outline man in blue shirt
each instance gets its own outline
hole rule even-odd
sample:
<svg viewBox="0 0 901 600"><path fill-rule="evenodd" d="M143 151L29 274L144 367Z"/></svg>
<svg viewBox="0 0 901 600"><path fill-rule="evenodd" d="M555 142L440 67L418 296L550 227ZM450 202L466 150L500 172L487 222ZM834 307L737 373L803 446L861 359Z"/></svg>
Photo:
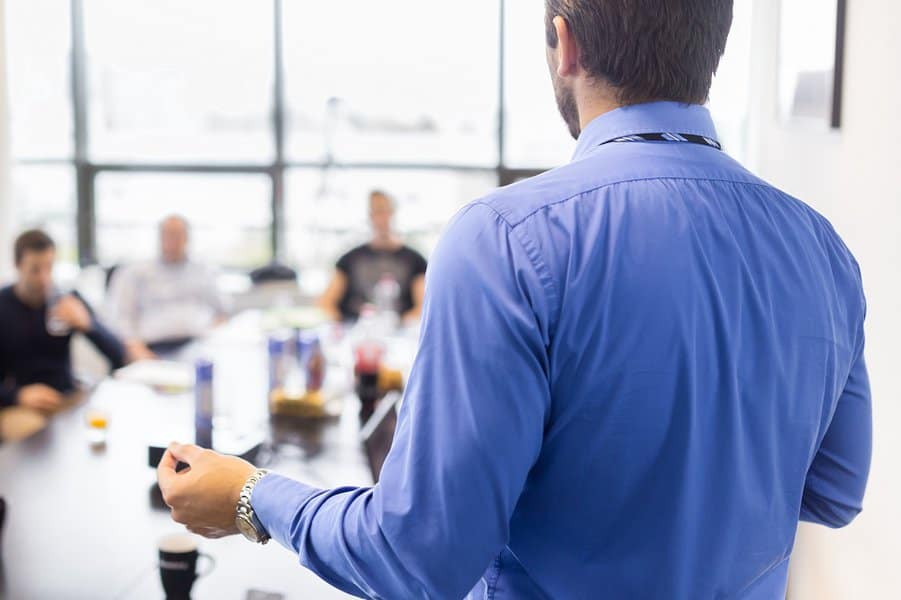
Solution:
<svg viewBox="0 0 901 600"><path fill-rule="evenodd" d="M160 486L176 520L211 538L240 531L262 542L269 534L328 582L354 595L377 598L705 598L784 599L788 561L799 519L836 527L848 524L861 508L870 457L871 410L863 350L864 300L858 265L826 220L806 205L759 180L720 150L705 101L731 22L731 2L719 0L623 3L606 0L548 0L548 54L559 106L579 146L570 165L500 190L468 206L453 221L430 261L420 347L401 412L394 445L375 488L316 489L191 446L173 445L159 468ZM178 459L191 463L191 470L175 474ZM233 525L236 504L246 518Z"/></svg>

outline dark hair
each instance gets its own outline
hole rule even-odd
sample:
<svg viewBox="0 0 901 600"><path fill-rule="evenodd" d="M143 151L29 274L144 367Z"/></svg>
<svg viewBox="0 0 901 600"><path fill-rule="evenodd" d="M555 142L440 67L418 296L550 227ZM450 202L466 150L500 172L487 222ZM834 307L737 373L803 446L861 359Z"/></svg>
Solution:
<svg viewBox="0 0 901 600"><path fill-rule="evenodd" d="M51 237L41 230L29 230L20 234L17 238L14 245L14 254L15 264L19 265L26 252L43 252L50 249L55 249L55 244Z"/></svg>
<svg viewBox="0 0 901 600"><path fill-rule="evenodd" d="M695 104L706 103L713 77L725 48L733 13L733 0L546 0L546 32L548 46L556 48L558 41L553 19L559 15L565 20L580 49L580 63L591 75L615 88L618 102L625 105L658 100L667 100Z"/></svg>

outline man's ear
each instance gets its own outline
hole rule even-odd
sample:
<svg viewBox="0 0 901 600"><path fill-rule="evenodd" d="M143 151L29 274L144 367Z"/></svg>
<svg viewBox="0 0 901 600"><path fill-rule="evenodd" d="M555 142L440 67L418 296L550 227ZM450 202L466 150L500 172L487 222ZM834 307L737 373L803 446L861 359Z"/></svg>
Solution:
<svg viewBox="0 0 901 600"><path fill-rule="evenodd" d="M563 79L569 78L577 74L580 70L579 57L579 49L575 39L572 34L567 23L563 17L558 15L553 20L553 25L555 29L557 37L557 43L556 48L550 49L554 56L554 66L556 70L557 76Z"/></svg>

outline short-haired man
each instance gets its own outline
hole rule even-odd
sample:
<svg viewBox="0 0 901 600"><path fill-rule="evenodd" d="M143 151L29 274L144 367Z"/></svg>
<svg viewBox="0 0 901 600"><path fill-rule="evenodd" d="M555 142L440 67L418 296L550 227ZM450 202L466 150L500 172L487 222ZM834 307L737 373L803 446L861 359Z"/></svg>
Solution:
<svg viewBox="0 0 901 600"><path fill-rule="evenodd" d="M319 301L319 306L334 320L353 320L359 317L362 307L368 304L378 304L379 286L387 278L396 291L392 309L407 321L418 319L421 312L427 261L422 255L402 242L393 231L393 222L395 207L393 199L386 192L375 190L369 194L369 217L372 229L372 237L370 241L349 251L338 260L332 280Z"/></svg>
<svg viewBox="0 0 901 600"><path fill-rule="evenodd" d="M870 461L871 405L863 348L864 297L857 263L827 221L813 210L755 177L721 150L705 101L731 25L731 0L547 0L547 54L561 111L579 146L571 164L498 191L468 206L449 227L430 262L420 346L407 388L394 443L374 488L319 489L192 446L173 445L159 467L162 490L176 520L207 536L241 532L254 541L271 537L298 553L302 563L346 592L372 598L588 598L686 600L722 598L773 600L785 598L787 568L799 519L841 528L860 512ZM178 459L192 468L175 473Z"/></svg>
<svg viewBox="0 0 901 600"><path fill-rule="evenodd" d="M17 279L14 284L0 289L0 400L0 407L8 408L16 405L44 413L52 413L63 404L65 395L77 389L71 368L70 347L73 333L83 333L109 361L113 369L122 366L126 359L122 343L100 323L87 303L76 293L57 295L51 276L55 259L55 244L47 234L37 229L20 234L15 242L14 253ZM6 417L0 417L6 430L9 412Z"/></svg>
<svg viewBox="0 0 901 600"><path fill-rule="evenodd" d="M110 287L110 304L113 327L124 338L131 353L136 358L150 358L175 351L189 341L206 333L211 326L225 318L225 308L217 287L213 270L206 265L190 260L188 253L190 226L184 217L172 214L161 221L159 227L160 254L157 259L122 267L113 276Z"/></svg>

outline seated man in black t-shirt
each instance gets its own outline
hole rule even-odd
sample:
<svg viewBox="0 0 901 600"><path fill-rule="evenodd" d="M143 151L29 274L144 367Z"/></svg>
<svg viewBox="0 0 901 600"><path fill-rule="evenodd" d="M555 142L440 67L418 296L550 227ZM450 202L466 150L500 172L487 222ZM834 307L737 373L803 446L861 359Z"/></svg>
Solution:
<svg viewBox="0 0 901 600"><path fill-rule="evenodd" d="M43 231L31 230L19 236L15 244L15 259L18 277L16 284L0 289L0 367L0 435L11 437L7 432L11 413L6 408L17 406L48 414L60 408L67 394L76 390L70 362L70 344L73 333L82 333L110 362L113 368L121 367L126 361L124 345L99 322L83 299L75 293L63 295L55 294L51 277L56 251L53 241Z"/></svg>
<svg viewBox="0 0 901 600"><path fill-rule="evenodd" d="M319 306L335 320L352 320L358 317L363 306L369 304L394 310L406 321L418 319L420 315L424 291L424 276L426 269L426 261L419 253L403 244L392 232L392 220L394 213L394 202L385 192L373 191L370 195L370 218L373 230L373 237L371 241L352 250L340 258L331 282L319 302Z"/></svg>

